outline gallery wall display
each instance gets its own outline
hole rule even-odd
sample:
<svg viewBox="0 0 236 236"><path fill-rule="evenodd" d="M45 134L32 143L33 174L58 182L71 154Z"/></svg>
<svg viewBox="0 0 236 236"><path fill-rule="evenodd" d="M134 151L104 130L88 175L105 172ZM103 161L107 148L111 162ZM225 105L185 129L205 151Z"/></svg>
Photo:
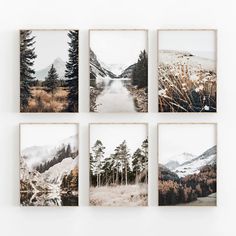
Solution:
<svg viewBox="0 0 236 236"><path fill-rule="evenodd" d="M94 123L90 125L90 140L89 144L90 160L90 179L89 200L90 206L148 206L148 135L147 124L141 123L132 124L113 123L106 124L104 123Z"/></svg>
<svg viewBox="0 0 236 236"><path fill-rule="evenodd" d="M148 30L140 29L90 29L89 35L89 111L95 113L148 113ZM162 29L157 31L158 59L158 96L158 112L165 113L192 112L192 113L217 112L217 30L209 29ZM79 31L70 29L44 30L28 30L20 30L20 113L79 113ZM89 123L89 150L87 158L89 162L89 206L148 206L148 123ZM213 123L160 123L158 129L158 206L217 206L217 125ZM20 205L25 206L79 206L79 162L78 123L21 123L20 128Z"/></svg>
<svg viewBox="0 0 236 236"><path fill-rule="evenodd" d="M217 128L215 123L187 123L165 124L158 124L158 127L158 192L159 206L217 206Z"/></svg>
<svg viewBox="0 0 236 236"><path fill-rule="evenodd" d="M28 124L20 124L20 204L23 206L78 206L79 195L78 180L79 179L78 172L79 147L78 142L78 124L74 123L32 123Z"/></svg>
<svg viewBox="0 0 236 236"><path fill-rule="evenodd" d="M113 112L148 112L148 30L127 30L89 30L90 46L90 112L106 113Z"/></svg>
<svg viewBox="0 0 236 236"><path fill-rule="evenodd" d="M194 29L184 30L171 29L167 30L163 29L158 31L158 100L159 112L217 112L217 44L216 40L218 31L209 29L199 30Z"/></svg>
<svg viewBox="0 0 236 236"><path fill-rule="evenodd" d="M79 54L78 50L79 32L78 30L21 30L20 33L20 112L78 112L78 86Z"/></svg>

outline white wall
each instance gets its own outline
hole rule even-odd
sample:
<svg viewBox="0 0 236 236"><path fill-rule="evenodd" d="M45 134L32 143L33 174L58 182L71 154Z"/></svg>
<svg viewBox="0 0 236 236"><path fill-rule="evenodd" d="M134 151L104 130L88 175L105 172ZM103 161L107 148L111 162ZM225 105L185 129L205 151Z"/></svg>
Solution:
<svg viewBox="0 0 236 236"><path fill-rule="evenodd" d="M28 0L1 0L0 13L0 96L1 121L0 136L0 235L8 236L77 235L150 235L173 235L180 236L211 235L218 236L236 234L235 221L236 199L235 172L236 159L235 152L235 123L236 119L235 96L236 79L235 75L236 61L234 55L236 51L236 2L232 0L227 1L207 0L144 0L99 0L36 1ZM88 207L88 122L149 122L150 142L150 157L149 168L150 174L149 197L150 207L144 208L94 208ZM76 122L80 122L80 184L81 208L43 208L19 207L18 151L19 135L18 126L19 122ZM218 28L218 114L157 114L157 101L156 62L157 57L156 28ZM88 28L149 28L149 56L150 112L146 114L88 114L88 86L89 82L88 63ZM18 31L22 28L80 28L80 114L19 114L19 42ZM157 122L218 122L218 207L214 208L200 207L190 208L170 207L166 208L156 207L157 199Z"/></svg>

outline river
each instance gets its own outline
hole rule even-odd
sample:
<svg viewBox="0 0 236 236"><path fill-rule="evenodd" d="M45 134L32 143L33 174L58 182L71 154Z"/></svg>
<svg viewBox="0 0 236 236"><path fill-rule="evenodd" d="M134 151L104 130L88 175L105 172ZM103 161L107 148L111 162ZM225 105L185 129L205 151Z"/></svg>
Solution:
<svg viewBox="0 0 236 236"><path fill-rule="evenodd" d="M106 113L107 112L136 112L135 106L133 98L128 90L125 86L125 83L131 79L122 78L120 79L111 79L111 78L105 81L105 88L101 94L97 97L96 101L97 107L97 111L100 112Z"/></svg>

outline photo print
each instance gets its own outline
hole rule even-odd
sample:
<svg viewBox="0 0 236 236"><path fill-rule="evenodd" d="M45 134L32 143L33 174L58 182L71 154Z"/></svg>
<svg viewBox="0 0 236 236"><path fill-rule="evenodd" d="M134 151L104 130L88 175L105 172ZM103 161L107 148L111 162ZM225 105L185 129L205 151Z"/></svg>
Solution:
<svg viewBox="0 0 236 236"><path fill-rule="evenodd" d="M78 180L79 182L78 167L79 152L78 147L78 124L71 123L59 124L38 124L20 124L20 204L23 206L78 206L79 195Z"/></svg>
<svg viewBox="0 0 236 236"><path fill-rule="evenodd" d="M89 200L90 206L148 206L148 143L147 124L141 124L90 124L90 179Z"/></svg>
<svg viewBox="0 0 236 236"><path fill-rule="evenodd" d="M138 112L148 112L148 34L148 30L90 30L90 112L107 113L114 113L125 112L129 113Z"/></svg>
<svg viewBox="0 0 236 236"><path fill-rule="evenodd" d="M78 79L79 62L78 53L79 30L21 30L20 33L20 112L37 112L41 113L46 112L78 112Z"/></svg>

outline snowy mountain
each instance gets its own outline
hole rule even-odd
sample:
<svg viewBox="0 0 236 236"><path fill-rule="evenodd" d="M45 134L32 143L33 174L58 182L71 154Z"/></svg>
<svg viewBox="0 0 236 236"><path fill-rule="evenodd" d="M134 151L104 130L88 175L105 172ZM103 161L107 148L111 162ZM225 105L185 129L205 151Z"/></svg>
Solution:
<svg viewBox="0 0 236 236"><path fill-rule="evenodd" d="M42 177L46 182L50 184L54 184L60 186L63 178L64 176L69 174L72 170L78 166L78 155L77 157L73 159L74 158L69 157L65 159L64 159L59 163L53 166L43 173L42 172Z"/></svg>
<svg viewBox="0 0 236 236"><path fill-rule="evenodd" d="M179 165L175 167L174 166L171 170L175 173L180 177L184 177L188 175L195 174L199 173L201 168L202 169L205 166L210 165L214 165L216 162L216 146L213 146L213 147L207 150L202 154L199 156L183 162ZM165 166L168 168L167 163Z"/></svg>
<svg viewBox="0 0 236 236"><path fill-rule="evenodd" d="M103 79L108 76L111 78L115 78L117 76L108 69L102 66L100 61L98 59L95 53L90 48L90 79L92 79L96 80L96 84L97 83L103 82Z"/></svg>
<svg viewBox="0 0 236 236"><path fill-rule="evenodd" d="M41 81L45 80L45 76L46 78L48 74L48 72L50 69L52 64L53 64L56 70L58 75L59 75L59 79L65 79L65 72L66 68L65 63L62 59L58 57L59 58L57 58L52 62L53 63L49 65L45 68L37 71L35 73L36 80L40 80Z"/></svg>
<svg viewBox="0 0 236 236"><path fill-rule="evenodd" d="M170 161L168 161L165 165L168 169L173 170L177 168L179 166L186 162L191 160L195 158L197 156L194 156L194 155L190 153L185 152L181 154L176 156L172 157Z"/></svg>
<svg viewBox="0 0 236 236"><path fill-rule="evenodd" d="M39 146L35 146L29 147L23 150L22 149L21 155L25 161L29 169L31 169L43 162L52 160L52 159L57 153L60 150L64 147L67 147L69 143L73 152L74 152L78 150L78 138L76 134L75 136L71 136L63 140L62 140L54 145Z"/></svg>
<svg viewBox="0 0 236 236"><path fill-rule="evenodd" d="M123 71L129 66L122 64L106 64L102 62L100 62L101 66L107 70L112 72L113 73L117 76L123 73Z"/></svg>

